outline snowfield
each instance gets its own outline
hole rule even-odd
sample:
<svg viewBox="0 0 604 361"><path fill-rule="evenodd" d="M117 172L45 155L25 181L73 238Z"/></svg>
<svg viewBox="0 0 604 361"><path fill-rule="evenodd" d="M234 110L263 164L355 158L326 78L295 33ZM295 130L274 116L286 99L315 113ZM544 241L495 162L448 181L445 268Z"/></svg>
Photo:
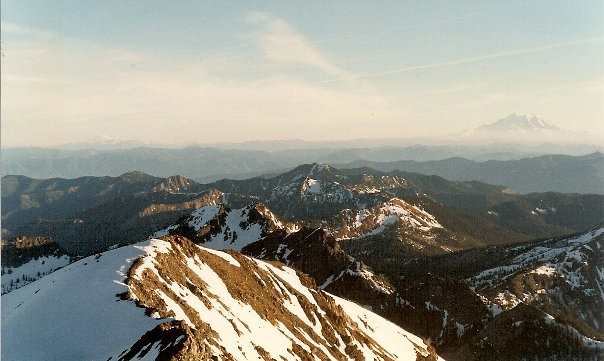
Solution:
<svg viewBox="0 0 604 361"><path fill-rule="evenodd" d="M1 355L3 360L106 360L111 357L116 360L119 354L130 347L143 334L163 321L158 320L145 316L143 309L137 308L132 301L118 301L117 294L127 291L127 287L123 282L133 261L146 253L143 247L149 247L152 243L146 242L138 247L124 247L103 253L97 260L94 256L83 259L1 297L2 322L2 342Z"/></svg>
<svg viewBox="0 0 604 361"><path fill-rule="evenodd" d="M3 273L1 277L2 294L8 293L15 289L19 288L40 278L56 270L69 264L70 260L69 256L63 255L59 257L53 256L45 256L30 260L29 262L17 267L2 267Z"/></svg>

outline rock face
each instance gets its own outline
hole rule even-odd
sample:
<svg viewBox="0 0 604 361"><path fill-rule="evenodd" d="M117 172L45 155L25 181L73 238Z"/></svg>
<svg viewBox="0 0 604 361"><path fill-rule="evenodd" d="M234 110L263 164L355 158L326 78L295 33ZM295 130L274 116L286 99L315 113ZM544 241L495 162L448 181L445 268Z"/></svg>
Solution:
<svg viewBox="0 0 604 361"><path fill-rule="evenodd" d="M320 288L334 294L367 306L374 307L385 302L385 298L391 299L392 288L387 279L376 274L362 262L346 254L341 248L337 240L327 231L321 228L312 228L282 221L260 202L241 209L231 209L225 205L221 205L204 207L181 219L176 223L152 236L177 235L187 237L200 245L219 250L237 250L248 256L264 260L281 262L310 276Z"/></svg>
<svg viewBox="0 0 604 361"><path fill-rule="evenodd" d="M158 185L153 188L153 191L158 192L158 191L177 192L186 192L195 187L198 183L179 175L171 176L167 178Z"/></svg>
<svg viewBox="0 0 604 361"><path fill-rule="evenodd" d="M169 247L149 257L139 259L130 270L127 283L138 304L147 308L148 312L183 319L193 337L183 337L183 347L178 357L184 358L197 355L191 350L204 350L204 357L226 360L268 359L316 359L320 360L359 359L374 359L393 360L405 357L401 350L405 349L426 357L430 356L426 346L416 338L411 339L391 325L385 326L395 332L393 339L401 343L396 346L384 343L370 317L366 317L369 313L358 306L330 296L317 289L312 280L288 268L251 259L233 252L227 254L200 248L182 237L168 237Z"/></svg>
<svg viewBox="0 0 604 361"><path fill-rule="evenodd" d="M195 196L193 199L175 203L165 202L167 203L153 203L147 206L142 210L138 214L140 218L149 217L163 213L170 213L188 211L200 208L207 205L212 205L219 204L221 201L223 196L222 192L211 188L209 191L203 194ZM164 188L154 188L154 192L167 192Z"/></svg>
<svg viewBox="0 0 604 361"><path fill-rule="evenodd" d="M128 360L134 359L153 360L270 360L274 359L295 360L435 360L440 359L424 341L357 305L330 295L317 288L312 279L282 264L259 261L234 252L225 253L200 247L183 237L170 235L162 240L153 240L117 249L79 261L32 284L3 296L2 309L2 358L37 360L65 358ZM47 304L57 305L52 314L57 323L43 323ZM19 340L36 339L39 347L30 347ZM58 327L66 327L65 332L56 332Z"/></svg>

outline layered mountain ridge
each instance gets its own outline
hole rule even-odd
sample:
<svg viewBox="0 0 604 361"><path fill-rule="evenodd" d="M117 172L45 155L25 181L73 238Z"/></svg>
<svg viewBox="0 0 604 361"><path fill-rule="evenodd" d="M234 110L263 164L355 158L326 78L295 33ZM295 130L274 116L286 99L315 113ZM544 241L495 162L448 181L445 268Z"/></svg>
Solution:
<svg viewBox="0 0 604 361"><path fill-rule="evenodd" d="M464 181L476 180L492 184L503 184L520 193L542 192L591 193L604 194L604 156L600 151L582 156L572 156L556 154L547 155L503 161L499 160L489 160L479 161L456 157L450 157L439 160L416 161L412 160L391 161L387 162L381 161L361 160L333 165L342 168L350 168L367 167L386 172L397 170L402 170L430 175L437 175L449 180Z"/></svg>
<svg viewBox="0 0 604 361"><path fill-rule="evenodd" d="M302 222L310 226L321 226L336 232L338 227L342 232L340 238L363 232L366 222L373 223L372 218L364 215L381 213L388 229L395 233L405 234L404 227L423 220L415 216L392 216L393 204L408 204L407 213L414 207L436 216L443 228L434 227L428 232L440 239L457 239L446 247L452 250L490 244L507 243L576 232L595 226L603 217L603 196L555 193L518 195L505 186L494 186L478 182L448 181L439 177L396 171L386 173L366 168L345 170L323 165L311 164L298 167L289 172L270 178L253 178L246 180L225 180L203 185L181 177L159 178L136 172L117 177L37 180L19 176L3 177L2 224L4 237L23 235L52 237L56 242L71 252L83 255L101 251L112 245L143 238L195 209L208 205L226 204L232 208L241 208L261 201L286 221ZM356 229L349 218L358 216L362 226ZM538 213L539 209L552 211Z"/></svg>
<svg viewBox="0 0 604 361"><path fill-rule="evenodd" d="M2 175L22 175L34 178L77 178L85 176L118 176L135 169L163 177L179 174L202 183L214 182L223 178L244 179L268 174L277 175L304 163L327 163L340 168L346 164L368 162L405 163L405 166L396 169L426 173L416 168L429 166L434 162L441 162L459 169L459 175L473 176L459 180L493 181L476 177L482 174L472 171L472 162L500 161L499 166L505 168L513 168L515 161L523 159L528 163L540 165L539 157L546 155L554 158L566 158L560 154L568 154L576 167L577 172L552 164L549 182L537 181L531 177L531 167L519 168L517 173L509 174L505 184L522 192L539 192L550 191L587 193L602 190L593 187L590 177L593 173L585 159L586 155L604 151L600 142L585 135L580 136L582 145L565 145L558 142L535 146L531 140L547 141L541 135L510 144L509 136L503 144L493 144L495 137L485 137L483 146L468 146L468 140L459 135L448 137L448 142L458 139L460 146L443 145L439 146L419 145L417 139L405 146L386 138L377 144L355 146L349 143L343 143L334 147L332 143L313 149L301 149L277 150L274 143L262 151L232 148L222 149L203 147L190 147L182 149L141 148L117 150L71 150L47 148L5 148L1 155ZM566 180L571 177L581 181L575 184ZM427 173L440 175L448 179L453 179L443 173ZM586 145L585 140L592 140L594 145ZM445 172L452 170L444 167L439 170ZM521 189L518 184L525 184Z"/></svg>
<svg viewBox="0 0 604 361"><path fill-rule="evenodd" d="M581 360L600 360L604 352L601 329L604 281L604 246L602 242L603 196L553 193L521 195L506 187L476 182L452 182L439 177L398 171L382 172L367 168L340 169L324 164L307 164L273 177L200 184L182 177L157 178L135 171L119 177L37 180L20 177L3 178L3 220L4 234L29 234L32 239L21 244L45 244L50 236L58 246L68 245L76 258L93 254L81 261L52 268L64 267L23 287L4 290L3 302L27 294L13 303L6 320L9 327L46 318L44 303L71 302L41 286L56 281L59 274L83 272L71 279L118 298L117 304L137 303L153 321L143 328L129 327L120 345L104 337L99 339L111 344L106 355L88 344L89 359L156 359L185 359L191 355L228 359L265 358L303 359L315 356L319 359L349 359L362 355L370 359L396 359L397 352L362 335L371 331L330 317L322 322L319 316L340 314L313 296L324 292L355 302L360 312L371 311L427 341L410 353L435 358L432 347L447 360L534 360L560 357ZM286 337L273 350L255 341L239 303L248 300L263 325L272 324ZM308 311L313 299L303 298L285 284L282 274L270 267L291 267L299 282L315 291L309 291L322 311ZM108 277L123 289L101 286L110 269L96 270L116 250L129 255L111 266L119 271ZM39 335L49 347L58 344L55 328ZM27 311L20 311L30 298L42 300ZM279 304L296 298L301 308L284 307ZM102 302L78 292L82 302ZM82 320L96 325L97 316L88 314ZM256 295L257 290L268 287L268 299ZM223 285L231 296L213 289L213 285ZM99 271L98 279L86 280L86 274ZM522 345L524 352L509 349L512 344ZM9 334L9 346L21 353ZM103 321L98 324L109 329L116 326ZM115 306L110 312L130 312ZM291 314L302 320L290 324ZM84 344L92 340L73 335ZM23 355L41 359L34 351ZM26 333L25 325L14 328ZM535 237L546 237L541 240L526 242ZM124 316L135 323L136 316ZM223 278L233 273L233 281Z"/></svg>

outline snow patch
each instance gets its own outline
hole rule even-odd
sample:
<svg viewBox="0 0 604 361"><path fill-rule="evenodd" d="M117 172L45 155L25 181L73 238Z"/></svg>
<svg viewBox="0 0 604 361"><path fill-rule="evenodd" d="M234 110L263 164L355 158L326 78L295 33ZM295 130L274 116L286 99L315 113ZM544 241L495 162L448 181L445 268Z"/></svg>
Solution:
<svg viewBox="0 0 604 361"><path fill-rule="evenodd" d="M305 181L303 185L302 192L304 193L317 194L321 194L323 189L323 182L319 180L311 179L313 178L308 177Z"/></svg>
<svg viewBox="0 0 604 361"><path fill-rule="evenodd" d="M557 271L556 268L550 266L544 265L545 266L541 266L531 271L530 273L534 273L544 275L551 276L555 275Z"/></svg>
<svg viewBox="0 0 604 361"><path fill-rule="evenodd" d="M465 333L465 325L458 323L460 322L455 322L455 325L457 329L457 334L458 338L461 338Z"/></svg>

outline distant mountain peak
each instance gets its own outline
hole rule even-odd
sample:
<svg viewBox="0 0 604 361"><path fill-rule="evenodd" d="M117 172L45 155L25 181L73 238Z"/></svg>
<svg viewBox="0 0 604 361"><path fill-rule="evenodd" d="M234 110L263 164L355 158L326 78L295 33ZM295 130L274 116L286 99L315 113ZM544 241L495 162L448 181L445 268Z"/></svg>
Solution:
<svg viewBox="0 0 604 361"><path fill-rule="evenodd" d="M483 124L471 130L466 131L461 134L461 139L468 143L493 145L497 143L504 144L521 144L525 145L530 144L534 145L555 144L558 146L562 145L581 144L588 144L593 136L587 131L559 127L539 115L531 114L523 114L513 113L492 123Z"/></svg>
<svg viewBox="0 0 604 361"><path fill-rule="evenodd" d="M171 176L167 178L163 181L157 186L153 188L153 191L159 191L178 192L185 191L198 184L197 182L191 180L184 177L180 175L174 175L176 176Z"/></svg>
<svg viewBox="0 0 604 361"><path fill-rule="evenodd" d="M493 123L481 125L481 126L477 128L477 131L511 132L541 131L545 130L552 131L563 131L562 129L551 123L541 116L533 114L522 114L514 113Z"/></svg>
<svg viewBox="0 0 604 361"><path fill-rule="evenodd" d="M296 167L293 171L298 174L304 174L310 176L316 176L325 171L329 172L334 170L329 164L323 163L318 163L314 162L314 163L303 164Z"/></svg>
<svg viewBox="0 0 604 361"><path fill-rule="evenodd" d="M317 174L321 172L322 171L330 171L331 169L330 165L326 163L313 163L310 172L311 175Z"/></svg>
<svg viewBox="0 0 604 361"><path fill-rule="evenodd" d="M126 182L132 183L147 182L152 181L158 179L158 178L148 174L142 171L131 171L123 174L117 177Z"/></svg>

